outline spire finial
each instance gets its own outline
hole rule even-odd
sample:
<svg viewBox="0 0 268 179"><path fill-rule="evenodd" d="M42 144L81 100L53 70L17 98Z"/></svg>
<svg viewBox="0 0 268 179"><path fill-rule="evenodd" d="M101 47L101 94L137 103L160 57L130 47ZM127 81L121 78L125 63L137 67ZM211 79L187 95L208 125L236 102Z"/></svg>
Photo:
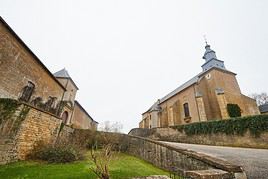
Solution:
<svg viewBox="0 0 268 179"><path fill-rule="evenodd" d="M206 35L203 35L206 45L207 46L208 45Z"/></svg>

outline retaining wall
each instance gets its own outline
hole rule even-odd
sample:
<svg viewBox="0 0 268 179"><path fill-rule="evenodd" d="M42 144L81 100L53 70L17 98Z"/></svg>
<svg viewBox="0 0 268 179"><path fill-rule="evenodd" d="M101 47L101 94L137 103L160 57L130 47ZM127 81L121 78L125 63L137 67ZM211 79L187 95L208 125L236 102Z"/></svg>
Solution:
<svg viewBox="0 0 268 179"><path fill-rule="evenodd" d="M223 146L239 147L252 148L259 148L268 149L268 132L264 132L259 135L258 137L251 135L249 131L248 131L243 135L237 135L229 134L227 135L222 133L205 135L204 134L196 135L186 135L185 132L177 130L178 129L168 128L156 128L150 129L134 128L136 129L132 129L129 133L131 135L143 137L148 138L155 140L164 141L175 142L195 144L202 144L206 145Z"/></svg>
<svg viewBox="0 0 268 179"><path fill-rule="evenodd" d="M54 115L23 103L20 103L15 100L10 100L12 101L8 101L9 107L5 110L3 103L0 106L0 155L0 164L10 163L19 160L24 160L27 156L39 142L47 144L55 142L61 125L61 121L58 117Z"/></svg>

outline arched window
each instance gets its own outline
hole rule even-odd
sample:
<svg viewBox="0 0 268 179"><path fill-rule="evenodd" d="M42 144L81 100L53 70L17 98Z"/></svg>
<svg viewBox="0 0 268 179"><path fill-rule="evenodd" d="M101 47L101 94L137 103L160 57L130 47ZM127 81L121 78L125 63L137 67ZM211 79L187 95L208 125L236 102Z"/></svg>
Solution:
<svg viewBox="0 0 268 179"><path fill-rule="evenodd" d="M66 124L68 120L68 112L66 110L62 115L62 120L64 124Z"/></svg>
<svg viewBox="0 0 268 179"><path fill-rule="evenodd" d="M189 107L188 103L185 103L183 104L185 117L190 117L190 114Z"/></svg>

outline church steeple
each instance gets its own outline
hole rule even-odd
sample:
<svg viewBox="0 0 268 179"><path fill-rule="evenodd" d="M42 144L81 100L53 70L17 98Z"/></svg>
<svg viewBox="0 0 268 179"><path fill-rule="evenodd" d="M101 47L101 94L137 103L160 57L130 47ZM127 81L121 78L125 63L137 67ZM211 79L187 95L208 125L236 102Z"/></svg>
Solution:
<svg viewBox="0 0 268 179"><path fill-rule="evenodd" d="M217 59L216 54L214 50L211 50L210 45L207 44L207 41L206 44L205 48L206 50L204 55L203 58L204 59L207 61L211 60L212 59Z"/></svg>
<svg viewBox="0 0 268 179"><path fill-rule="evenodd" d="M221 68L221 69L225 69L224 62L220 60L217 59L216 52L210 48L210 46L207 42L206 40L206 44L205 48L206 50L203 56L203 60L204 58L206 62L202 65L203 71L206 71L214 67Z"/></svg>

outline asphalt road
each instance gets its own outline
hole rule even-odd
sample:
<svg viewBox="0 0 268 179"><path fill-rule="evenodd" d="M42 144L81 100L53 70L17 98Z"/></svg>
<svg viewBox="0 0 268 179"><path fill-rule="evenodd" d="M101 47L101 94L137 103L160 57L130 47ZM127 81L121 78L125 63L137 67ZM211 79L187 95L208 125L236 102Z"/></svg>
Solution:
<svg viewBox="0 0 268 179"><path fill-rule="evenodd" d="M268 179L268 150L264 149L256 149L244 148L230 147L210 146L206 145L186 144L182 143L164 142L169 144L173 145L171 146L192 150L201 153L202 153L229 161L229 162L243 167L249 179Z"/></svg>

